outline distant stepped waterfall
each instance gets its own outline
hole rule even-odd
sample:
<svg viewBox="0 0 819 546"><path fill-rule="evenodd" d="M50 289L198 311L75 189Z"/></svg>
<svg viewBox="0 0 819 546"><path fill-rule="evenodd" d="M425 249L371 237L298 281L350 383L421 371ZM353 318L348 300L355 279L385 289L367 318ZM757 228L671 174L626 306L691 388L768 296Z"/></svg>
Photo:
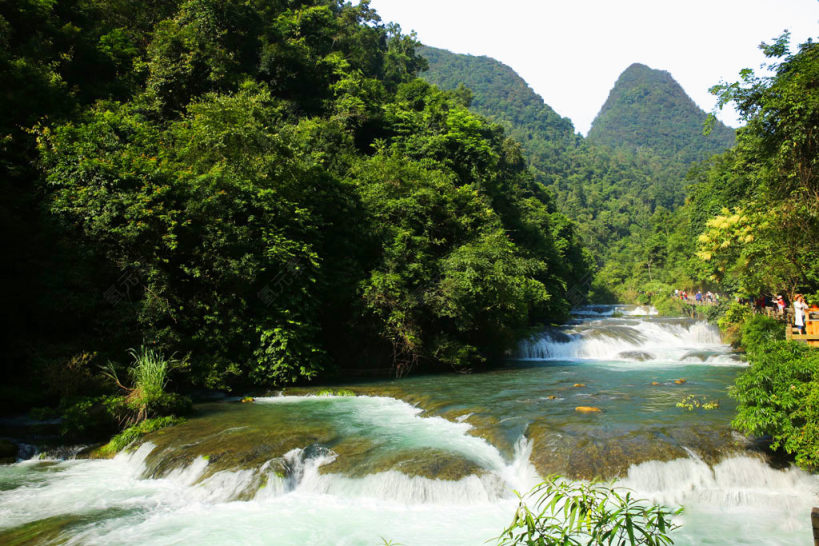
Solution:
<svg viewBox="0 0 819 546"><path fill-rule="evenodd" d="M687 319L662 319L648 316L657 314L655 309L647 307L627 307L601 306L582 308L574 312L575 318L574 324L548 330L521 342L518 347L517 357L524 360L599 360L629 362L700 363L731 365L741 364L741 360L730 352L730 348L722 344L718 328L706 322Z"/></svg>

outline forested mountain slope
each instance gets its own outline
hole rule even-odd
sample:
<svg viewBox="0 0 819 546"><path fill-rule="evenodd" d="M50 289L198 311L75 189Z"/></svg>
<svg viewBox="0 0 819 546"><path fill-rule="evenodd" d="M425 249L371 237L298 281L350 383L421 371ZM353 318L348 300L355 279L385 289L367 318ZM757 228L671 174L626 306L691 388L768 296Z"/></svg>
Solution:
<svg viewBox="0 0 819 546"><path fill-rule="evenodd" d="M428 60L429 69L421 74L423 78L445 90L456 90L460 85L471 90L471 106L473 110L503 125L517 141L525 147L530 162L537 166L550 162L562 162L566 151L576 146L582 137L576 135L571 120L562 117L546 104L512 68L494 59L484 56L461 55L442 49L426 46L419 49L419 53Z"/></svg>
<svg viewBox="0 0 819 546"><path fill-rule="evenodd" d="M648 149L667 160L685 165L705 159L732 146L735 139L734 131L720 122L715 122L710 135L703 136L703 125L708 115L700 109L668 72L653 69L635 62L620 75L603 106L594 121L588 135L589 142L616 148L625 148L635 151Z"/></svg>
<svg viewBox="0 0 819 546"><path fill-rule="evenodd" d="M456 90L461 84L473 92L472 110L505 124L523 145L526 156L541 183L552 190L561 209L575 220L587 246L595 252L599 264L630 259L622 254L632 238L639 239L650 225L652 215L677 208L684 200L687 170L695 163L730 147L734 139L734 131L716 122L711 135L703 136L703 126L706 116L668 73L635 64L623 73L594 123L593 132L585 139L574 132L569 120L562 118L509 67L489 58L455 54L444 50L426 47L420 50L430 65L421 77L444 88Z"/></svg>

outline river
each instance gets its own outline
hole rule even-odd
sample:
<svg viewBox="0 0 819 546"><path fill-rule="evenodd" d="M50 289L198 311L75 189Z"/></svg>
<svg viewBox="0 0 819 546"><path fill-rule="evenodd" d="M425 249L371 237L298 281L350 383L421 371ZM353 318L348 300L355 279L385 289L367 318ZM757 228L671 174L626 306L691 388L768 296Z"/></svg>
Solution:
<svg viewBox="0 0 819 546"><path fill-rule="evenodd" d="M819 479L797 469L774 467L744 438L729 430L734 408L726 389L746 364L720 341L717 329L703 322L659 317L649 308L619 306L578 309L571 323L524 340L505 368L475 375L424 376L344 387L358 396L322 395L302 389L248 403L224 402L203 405L187 423L153 434L141 445L110 460L36 458L0 467L0 543L155 544L329 544L478 545L497 536L512 518L517 502L513 491L526 491L548 474L559 473L573 479L614 478L641 497L673 507L683 506L682 527L672 535L676 544L811 544L810 507L819 504ZM711 409L677 407L686 398L719 405Z"/></svg>

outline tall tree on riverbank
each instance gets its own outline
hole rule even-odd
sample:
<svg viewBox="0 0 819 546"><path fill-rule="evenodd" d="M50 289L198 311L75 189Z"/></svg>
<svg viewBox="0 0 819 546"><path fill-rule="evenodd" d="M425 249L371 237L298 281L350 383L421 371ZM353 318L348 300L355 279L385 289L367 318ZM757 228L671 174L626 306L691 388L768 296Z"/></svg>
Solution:
<svg viewBox="0 0 819 546"><path fill-rule="evenodd" d="M737 147L723 163L723 168L704 181L706 187L726 183L738 190L731 200L726 200L720 213L709 220L699 240L699 257L708 264L712 279L733 284L748 294L773 291L816 291L819 286L819 130L819 48L812 40L800 45L794 54L790 50L787 32L771 44L762 44L761 49L771 60L772 76L760 76L749 70L742 71L740 82L718 85L712 90L720 98L720 105L733 104L747 125L739 131ZM695 209L707 206L707 200L691 204Z"/></svg>

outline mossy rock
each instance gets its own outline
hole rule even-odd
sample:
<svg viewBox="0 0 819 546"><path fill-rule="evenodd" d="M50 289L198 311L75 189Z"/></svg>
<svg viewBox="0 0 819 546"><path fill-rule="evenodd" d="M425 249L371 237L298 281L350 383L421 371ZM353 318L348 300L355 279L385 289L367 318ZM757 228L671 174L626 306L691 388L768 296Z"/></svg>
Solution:
<svg viewBox="0 0 819 546"><path fill-rule="evenodd" d="M428 448L410 449L378 457L372 457L373 444L358 440L340 443L332 448L338 456L332 463L322 466L319 471L324 474L339 474L356 478L388 471L397 471L411 477L420 477L452 481L456 481L468 476L486 472L478 464L463 457L443 450Z"/></svg>

